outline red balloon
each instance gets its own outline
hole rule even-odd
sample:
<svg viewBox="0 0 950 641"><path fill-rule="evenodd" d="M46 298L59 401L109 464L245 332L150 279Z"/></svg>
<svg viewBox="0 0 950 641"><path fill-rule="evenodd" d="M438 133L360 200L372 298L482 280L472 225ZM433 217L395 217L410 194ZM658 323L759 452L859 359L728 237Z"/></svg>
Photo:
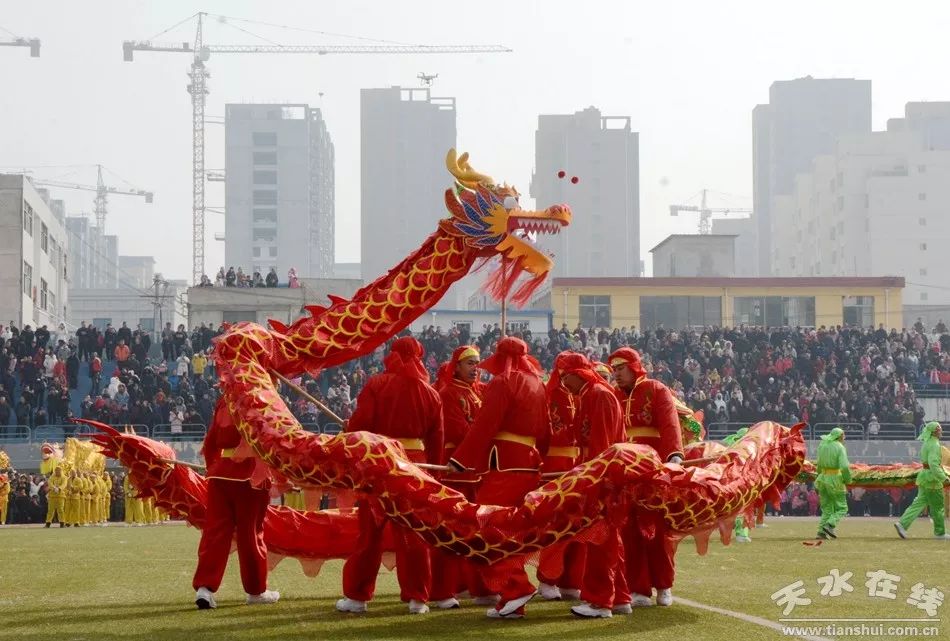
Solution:
<svg viewBox="0 0 950 641"><path fill-rule="evenodd" d="M563 170L560 170L557 174L558 178L564 178L566 174L567 173Z"/></svg>
<svg viewBox="0 0 950 641"><path fill-rule="evenodd" d="M579 182L579 178L576 176L575 176L571 178L571 182L572 184L576 184Z"/></svg>

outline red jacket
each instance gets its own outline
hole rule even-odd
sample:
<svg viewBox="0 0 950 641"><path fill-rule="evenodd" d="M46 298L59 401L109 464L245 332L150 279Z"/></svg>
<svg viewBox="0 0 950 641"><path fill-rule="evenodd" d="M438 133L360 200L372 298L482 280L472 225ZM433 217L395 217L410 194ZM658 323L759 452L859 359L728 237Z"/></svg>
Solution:
<svg viewBox="0 0 950 641"><path fill-rule="evenodd" d="M597 456L613 444L626 442L626 435L622 425L621 407L614 393L604 385L595 385L587 384L578 395L579 403L574 421L575 431L581 451L581 457L578 462L587 461Z"/></svg>
<svg viewBox="0 0 950 641"><path fill-rule="evenodd" d="M580 453L574 428L574 420L577 402L576 397L563 387L558 385L548 396L548 405L552 434L549 448L544 460L544 472L558 472L570 470L578 461Z"/></svg>
<svg viewBox="0 0 950 641"><path fill-rule="evenodd" d="M438 393L427 383L414 377L384 372L368 379L357 399L356 409L349 421L347 431L366 431L400 440L406 449L410 459L415 462L441 463L443 439L442 403Z"/></svg>
<svg viewBox="0 0 950 641"><path fill-rule="evenodd" d="M255 460L251 458L246 458L240 461L233 460L234 450L242 443L242 438L226 410L219 406L204 440L202 451L207 466L207 477L242 481L251 479L255 468Z"/></svg>
<svg viewBox="0 0 950 641"><path fill-rule="evenodd" d="M682 433L677 412L671 391L663 384L656 380L643 377L636 382L634 387L629 393L619 388L614 389L621 406L624 427L629 442L648 445L654 448L663 461L668 461L674 454L683 457Z"/></svg>
<svg viewBox="0 0 950 641"><path fill-rule="evenodd" d="M460 465L480 472L489 470L508 471L538 471L542 461L542 455L547 452L551 437L551 429L544 386L536 373L514 370L496 376L487 384L482 399L482 407L476 417L473 427L451 458Z"/></svg>
<svg viewBox="0 0 950 641"><path fill-rule="evenodd" d="M453 380L439 389L443 409L444 437L443 456L439 463L446 464L453 454L458 446L466 437L474 424L475 419L483 403L479 392L483 389L480 383L475 387L457 379ZM478 479L476 475L468 473L457 473L445 479L454 483L475 483Z"/></svg>

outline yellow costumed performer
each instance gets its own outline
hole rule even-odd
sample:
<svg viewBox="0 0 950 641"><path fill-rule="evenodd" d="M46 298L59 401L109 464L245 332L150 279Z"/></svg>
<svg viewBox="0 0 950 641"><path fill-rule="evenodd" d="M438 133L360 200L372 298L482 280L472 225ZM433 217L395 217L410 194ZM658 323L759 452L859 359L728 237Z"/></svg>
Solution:
<svg viewBox="0 0 950 641"><path fill-rule="evenodd" d="M48 487L47 498L48 506L45 523L46 528L50 528L54 517L58 520L60 527L65 527L65 513L66 491L68 480L64 472L64 465L56 465L48 481Z"/></svg>
<svg viewBox="0 0 950 641"><path fill-rule="evenodd" d="M8 505L10 490L10 484L6 473L0 473L0 526L6 523Z"/></svg>

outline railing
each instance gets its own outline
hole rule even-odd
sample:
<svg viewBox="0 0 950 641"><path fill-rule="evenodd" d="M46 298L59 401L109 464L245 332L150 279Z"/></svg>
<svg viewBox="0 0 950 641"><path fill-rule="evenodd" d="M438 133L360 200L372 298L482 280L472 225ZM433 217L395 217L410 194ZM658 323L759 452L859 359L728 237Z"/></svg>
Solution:
<svg viewBox="0 0 950 641"><path fill-rule="evenodd" d="M846 433L846 437L855 440L882 441L914 441L923 427L905 423L875 423L865 424L854 422L836 423L820 423L807 425L804 434L806 440L815 440L829 433L836 427L842 427ZM720 440L751 424L750 422L718 422L706 425L707 440Z"/></svg>
<svg viewBox="0 0 950 641"><path fill-rule="evenodd" d="M914 393L917 398L950 398L950 385L938 383L918 383L913 385Z"/></svg>

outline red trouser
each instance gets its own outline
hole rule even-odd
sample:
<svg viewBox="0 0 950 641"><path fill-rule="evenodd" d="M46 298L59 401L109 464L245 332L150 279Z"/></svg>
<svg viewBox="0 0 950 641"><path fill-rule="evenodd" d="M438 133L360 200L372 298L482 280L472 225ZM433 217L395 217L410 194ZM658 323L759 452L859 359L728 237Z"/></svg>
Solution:
<svg viewBox="0 0 950 641"><path fill-rule="evenodd" d="M581 589L585 572L587 553L587 545L577 541L569 541L563 548L563 552L556 547L542 549L537 576L538 581L565 589ZM542 569L546 564L546 560L554 554L563 554L563 569L559 576L548 575Z"/></svg>
<svg viewBox="0 0 950 641"><path fill-rule="evenodd" d="M360 601L369 601L373 598L383 552L382 548L384 528L389 527L394 528L397 579L400 586L400 596L403 601L417 600L423 602L428 601L431 572L428 546L419 536L410 530L391 523L387 520L377 520L365 499L361 499L356 502L359 527L359 535L354 552L346 560L343 571L343 593L348 598Z"/></svg>
<svg viewBox="0 0 950 641"><path fill-rule="evenodd" d="M477 502L482 505L515 506L524 503L525 495L537 488L539 484L539 475L535 472L515 472L491 471L483 476L477 495ZM508 601L533 593L536 589L531 583L524 568L525 556L513 556L481 569L485 584L500 594L501 598L495 609L500 609Z"/></svg>
<svg viewBox="0 0 950 641"><path fill-rule="evenodd" d="M432 572L432 579L430 597L432 601L439 601L451 598L458 594L467 590L471 597L482 597L494 594L483 584L481 574L483 567L477 566L471 560L434 547L429 549ZM443 481L446 485L461 492L470 502L474 501L477 483L452 483L448 481Z"/></svg>
<svg viewBox="0 0 950 641"><path fill-rule="evenodd" d="M583 585L580 598L596 608L611 608L615 605L629 603L630 599L622 563L622 545L619 532L611 528L604 543L587 545L586 568L583 577Z"/></svg>
<svg viewBox="0 0 950 641"><path fill-rule="evenodd" d="M236 541L242 584L246 593L253 595L262 594L267 588L267 549L264 542L263 529L264 518L270 499L268 489L253 489L249 481L236 481L212 478L208 482L208 493L206 518L198 549L198 564L193 580L193 589L204 587L215 593L218 589L225 571L233 539Z"/></svg>
<svg viewBox="0 0 950 641"><path fill-rule="evenodd" d="M653 587L658 590L672 588L675 571L672 547L666 534L667 528L663 519L657 516L655 534L652 539L646 539L641 535L636 515L631 514L623 533L623 541L625 552L627 582L631 592L650 597Z"/></svg>

